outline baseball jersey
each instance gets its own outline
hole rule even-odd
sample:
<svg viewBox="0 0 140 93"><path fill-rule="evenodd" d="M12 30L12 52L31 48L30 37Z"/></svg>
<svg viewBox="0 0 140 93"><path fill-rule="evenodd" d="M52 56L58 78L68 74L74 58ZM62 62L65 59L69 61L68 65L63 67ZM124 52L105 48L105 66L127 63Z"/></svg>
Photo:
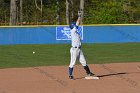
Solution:
<svg viewBox="0 0 140 93"><path fill-rule="evenodd" d="M71 43L72 47L80 47L81 45L81 39L79 33L76 31L78 30L75 26L72 30L71 28Z"/></svg>

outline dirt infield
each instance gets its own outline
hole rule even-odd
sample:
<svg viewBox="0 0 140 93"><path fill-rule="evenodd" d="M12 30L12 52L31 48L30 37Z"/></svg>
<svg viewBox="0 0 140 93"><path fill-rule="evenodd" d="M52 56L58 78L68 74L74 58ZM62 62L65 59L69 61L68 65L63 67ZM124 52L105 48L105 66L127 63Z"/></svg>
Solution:
<svg viewBox="0 0 140 93"><path fill-rule="evenodd" d="M98 64L92 65L94 64L89 65L89 66L93 72L101 78L98 80L86 80L84 79L85 73L81 65L77 65L74 69L74 73L73 73L76 80L69 80L68 77L68 67L66 66L54 66L42 67L22 68L16 68L0 69L0 93L140 93L140 63L115 63L111 64Z"/></svg>

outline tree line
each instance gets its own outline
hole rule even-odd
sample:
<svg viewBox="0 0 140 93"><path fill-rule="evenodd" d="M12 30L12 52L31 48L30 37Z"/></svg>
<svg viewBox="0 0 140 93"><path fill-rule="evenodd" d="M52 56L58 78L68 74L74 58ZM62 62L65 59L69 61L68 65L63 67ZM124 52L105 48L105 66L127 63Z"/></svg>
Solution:
<svg viewBox="0 0 140 93"><path fill-rule="evenodd" d="M15 0L15 4L16 10L15 9L16 15L16 25L31 25L40 24L40 25L44 24L45 25L54 25L58 24L63 25L68 24L68 21L70 21L76 17L77 17L77 13L80 8L80 4L81 0L20 0ZM140 0L82 0L84 1L83 10L83 24L125 24L136 23L140 23ZM11 0L0 0L0 25L9 25L11 13L10 14L11 4ZM21 5L21 1L22 1L22 7ZM22 8L22 12L21 10Z"/></svg>

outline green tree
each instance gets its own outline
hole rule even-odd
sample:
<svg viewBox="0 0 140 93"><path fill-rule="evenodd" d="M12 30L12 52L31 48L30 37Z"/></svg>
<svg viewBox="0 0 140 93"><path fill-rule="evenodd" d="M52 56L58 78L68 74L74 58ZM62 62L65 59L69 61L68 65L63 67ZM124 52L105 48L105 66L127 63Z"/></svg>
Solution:
<svg viewBox="0 0 140 93"><path fill-rule="evenodd" d="M2 23L7 24L8 21L9 23L10 10L10 0L0 0L0 25Z"/></svg>
<svg viewBox="0 0 140 93"><path fill-rule="evenodd" d="M122 24L129 23L140 23L140 0L84 0L85 2L83 24L119 24L124 23ZM34 0L23 0L23 21L31 23L32 22L36 24L46 24L53 25L57 24L58 20L57 19L58 13L59 15L59 23L63 25L67 24L66 23L66 3L65 5L66 0L43 0L43 9L42 14L41 16L41 12L36 8ZM0 0L0 23L1 25L5 25L9 24L10 12L10 0ZM73 16L77 16L77 11L79 10L80 0L73 0L73 5L73 7L71 2L72 0L68 0L70 5L69 6L69 19L71 20L75 17ZM17 18L20 19L20 8L19 4L20 0L17 0L17 12L18 10ZM40 6L40 0L36 0L39 6ZM57 4L57 1L59 1L59 4ZM42 21L43 19L43 23L41 23ZM5 24L2 24L3 23Z"/></svg>
<svg viewBox="0 0 140 93"><path fill-rule="evenodd" d="M95 3L95 1L91 3L94 3L94 8L93 5L91 10L90 8L90 11L88 7L87 11L88 9L89 10L88 12L87 14L89 14L85 16L84 23L86 24L90 24L88 23L93 24L111 24L109 23L115 24L122 23L126 23L130 20L129 19L127 15L123 13L123 10L121 2L116 2L104 0L103 2L96 1Z"/></svg>

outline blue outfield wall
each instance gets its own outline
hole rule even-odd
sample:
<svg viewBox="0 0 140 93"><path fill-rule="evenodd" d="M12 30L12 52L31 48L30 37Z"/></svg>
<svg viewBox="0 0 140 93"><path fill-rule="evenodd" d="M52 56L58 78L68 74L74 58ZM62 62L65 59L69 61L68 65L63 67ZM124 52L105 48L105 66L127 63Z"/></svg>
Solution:
<svg viewBox="0 0 140 93"><path fill-rule="evenodd" d="M140 26L136 25L138 26L92 26L94 27L90 26L86 27L84 29L84 42L89 43L119 43L134 42L140 42Z"/></svg>
<svg viewBox="0 0 140 93"><path fill-rule="evenodd" d="M35 26L29 27L29 26L27 27L0 27L0 45L7 44L61 44L70 43L70 37L69 28L65 26ZM82 32L79 32L83 38L82 43L118 43L135 42L140 42L140 25L107 25L102 25L98 26L93 25L95 26L84 26L80 28L80 31Z"/></svg>

